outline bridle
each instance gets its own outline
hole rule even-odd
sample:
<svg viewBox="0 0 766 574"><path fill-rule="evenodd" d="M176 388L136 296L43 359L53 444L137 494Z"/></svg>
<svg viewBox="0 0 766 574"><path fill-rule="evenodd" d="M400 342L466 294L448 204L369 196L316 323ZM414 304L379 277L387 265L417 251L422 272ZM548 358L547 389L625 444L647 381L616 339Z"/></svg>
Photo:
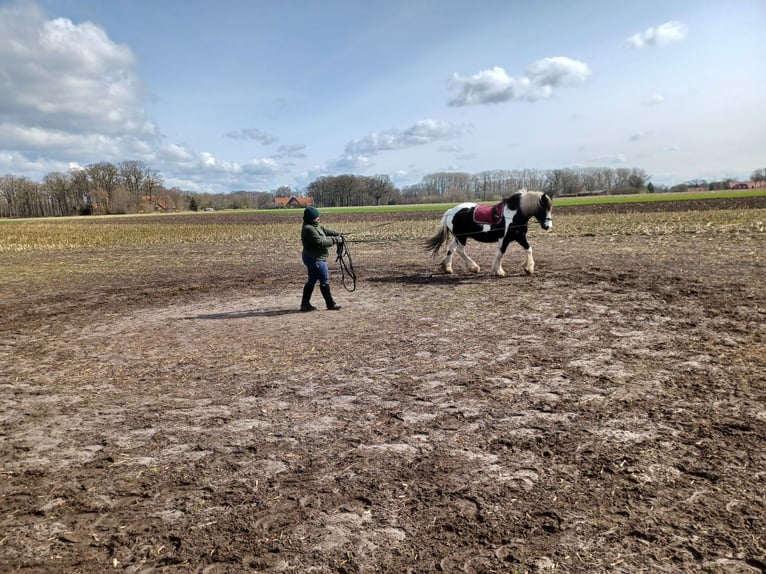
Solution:
<svg viewBox="0 0 766 574"><path fill-rule="evenodd" d="M353 267L353 262L348 247L348 243L342 234L340 235L337 244L337 255L336 260L341 268L341 282L343 286L347 291L352 292L356 289L356 274ZM347 280L351 285L347 284Z"/></svg>

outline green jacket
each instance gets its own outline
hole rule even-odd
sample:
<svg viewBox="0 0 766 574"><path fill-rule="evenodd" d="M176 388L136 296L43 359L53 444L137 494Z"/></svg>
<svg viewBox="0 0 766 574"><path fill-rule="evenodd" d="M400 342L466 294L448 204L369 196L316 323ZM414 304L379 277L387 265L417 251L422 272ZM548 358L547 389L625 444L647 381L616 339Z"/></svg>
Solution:
<svg viewBox="0 0 766 574"><path fill-rule="evenodd" d="M303 247L302 255L321 260L327 260L329 250L328 248L338 243L338 237L340 232L327 228L315 221L308 223L304 223L301 232L301 240Z"/></svg>

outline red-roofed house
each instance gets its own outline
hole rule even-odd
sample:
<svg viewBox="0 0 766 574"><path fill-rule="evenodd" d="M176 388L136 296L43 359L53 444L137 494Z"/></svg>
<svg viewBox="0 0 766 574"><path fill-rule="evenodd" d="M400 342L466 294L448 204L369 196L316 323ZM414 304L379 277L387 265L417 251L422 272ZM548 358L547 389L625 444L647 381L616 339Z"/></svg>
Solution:
<svg viewBox="0 0 766 574"><path fill-rule="evenodd" d="M156 197L145 195L140 197L140 202L150 204L155 211L167 211L168 207L165 201Z"/></svg>

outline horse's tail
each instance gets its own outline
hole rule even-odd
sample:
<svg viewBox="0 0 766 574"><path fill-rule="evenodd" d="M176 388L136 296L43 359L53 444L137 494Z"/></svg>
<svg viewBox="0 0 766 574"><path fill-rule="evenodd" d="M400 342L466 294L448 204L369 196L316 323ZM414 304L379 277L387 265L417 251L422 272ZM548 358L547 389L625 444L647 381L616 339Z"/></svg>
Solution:
<svg viewBox="0 0 766 574"><path fill-rule="evenodd" d="M433 257L437 256L443 244L444 244L449 240L450 232L447 222L447 213L442 218L440 223L438 232L432 237L426 241L425 246L427 250L432 252Z"/></svg>

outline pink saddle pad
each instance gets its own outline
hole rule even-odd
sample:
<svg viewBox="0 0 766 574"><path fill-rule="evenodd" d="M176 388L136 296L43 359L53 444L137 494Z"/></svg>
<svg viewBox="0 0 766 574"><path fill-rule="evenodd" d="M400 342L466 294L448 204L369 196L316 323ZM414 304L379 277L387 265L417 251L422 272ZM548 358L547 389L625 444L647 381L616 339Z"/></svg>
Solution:
<svg viewBox="0 0 766 574"><path fill-rule="evenodd" d="M474 222L482 224L488 224L492 225L498 223L502 218L502 210L503 204L502 202L492 206L477 206L474 211Z"/></svg>

